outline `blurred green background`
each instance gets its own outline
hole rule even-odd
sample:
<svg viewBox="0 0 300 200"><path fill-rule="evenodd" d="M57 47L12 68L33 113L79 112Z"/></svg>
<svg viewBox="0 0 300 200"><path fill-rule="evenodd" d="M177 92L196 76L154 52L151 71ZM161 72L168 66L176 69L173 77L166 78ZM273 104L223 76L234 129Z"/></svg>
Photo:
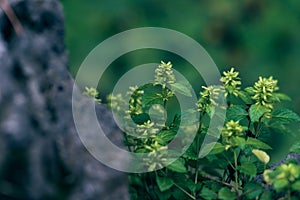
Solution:
<svg viewBox="0 0 300 200"><path fill-rule="evenodd" d="M107 38L123 31L134 28L151 26L169 28L184 33L197 41L206 49L217 65L220 70L229 69L232 65L239 71L245 86L251 85L257 80L259 75L264 76L273 76L278 79L281 91L289 95L294 100L287 105L300 114L300 97L299 93L300 79L300 0L253 0L231 1L221 0L217 1L207 0L160 0L120 0L116 1L106 0L61 0L64 6L66 21L66 42L69 53L70 62L69 67L71 73L75 76L77 70L84 59L93 48ZM105 94L109 93L119 76L134 66L150 62L158 62L171 60L175 68L178 67L181 72L190 77L193 86L199 89L202 84L201 77L194 76L194 74L184 69L190 69L185 61L169 53L152 50L143 50L130 53L116 60L105 75L101 91ZM274 149L276 145L277 159L285 154L291 142L296 139L291 137L282 144L284 136L276 135L272 138Z"/></svg>

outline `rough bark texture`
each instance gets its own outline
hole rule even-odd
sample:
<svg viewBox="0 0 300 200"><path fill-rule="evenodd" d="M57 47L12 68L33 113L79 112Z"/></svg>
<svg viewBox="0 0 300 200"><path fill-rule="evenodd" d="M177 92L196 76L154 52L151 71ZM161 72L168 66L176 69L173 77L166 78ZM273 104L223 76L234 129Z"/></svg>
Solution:
<svg viewBox="0 0 300 200"><path fill-rule="evenodd" d="M0 199L68 199L77 200L122 199L128 199L126 175L105 166L91 156L82 145L77 135L73 121L71 104L73 81L67 70L67 58L64 43L64 19L61 5L55 0L10 0L9 3L23 26L23 32L18 36L4 12L0 9ZM107 110L102 107L98 107L98 117L105 121L107 131L115 142L121 145L121 135ZM83 102L88 100L83 97L78 100Z"/></svg>

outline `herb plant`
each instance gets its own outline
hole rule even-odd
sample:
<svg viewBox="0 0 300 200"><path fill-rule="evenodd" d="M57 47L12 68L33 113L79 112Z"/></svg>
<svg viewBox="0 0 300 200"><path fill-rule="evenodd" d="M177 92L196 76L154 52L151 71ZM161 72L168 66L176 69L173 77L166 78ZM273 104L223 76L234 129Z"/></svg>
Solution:
<svg viewBox="0 0 300 200"><path fill-rule="evenodd" d="M186 113L176 113L178 109L173 109L175 114L171 115L166 111L170 102L176 100L173 90L187 96L191 95L184 85L176 82L171 63L162 62L155 71L153 82L141 87L131 87L126 95L130 98L128 109L124 110L122 106L126 103L121 94L109 95L110 106L122 117L124 125L129 120L133 120L137 125L135 129L125 126L124 141L129 151L137 153L148 153L149 157L145 158L144 163L152 162L147 173L129 174L129 191L132 199L157 199L162 200L173 199L177 200L194 199L271 199L279 198L294 199L300 199L300 165L292 159L270 170L269 163L270 159L269 152L273 149L266 141L272 134L283 133L290 133L289 124L299 122L300 118L297 114L281 105L281 101L290 101L289 97L279 92L278 81L270 77L259 77L252 87L241 88L242 83L238 72L233 68L223 74L220 80L220 85L203 86L195 109ZM198 112L200 117L196 135L188 149L174 162L164 167L164 150L176 135L182 117L190 112ZM201 145L206 134L212 117L218 115L216 107L220 106L217 100L220 95L225 95L227 106L226 117L224 127L219 127L220 137L206 157L200 157ZM85 93L100 102L97 92L91 88L87 88ZM148 116L151 110L159 116L154 120ZM300 144L293 146L293 151L300 154ZM263 176L263 181L258 181L257 176ZM135 133L135 135L127 134L126 131ZM189 125L184 129L188 131Z"/></svg>

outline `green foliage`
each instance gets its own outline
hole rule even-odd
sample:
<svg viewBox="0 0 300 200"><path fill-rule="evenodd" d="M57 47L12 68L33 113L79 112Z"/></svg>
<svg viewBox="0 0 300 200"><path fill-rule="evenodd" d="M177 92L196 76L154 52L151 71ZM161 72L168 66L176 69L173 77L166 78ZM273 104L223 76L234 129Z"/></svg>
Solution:
<svg viewBox="0 0 300 200"><path fill-rule="evenodd" d="M289 130L289 124L300 121L299 115L280 106L281 101L290 99L285 95L278 92L277 79L260 77L253 87L240 88L241 80L233 67L229 72L224 72L219 85L209 86L203 86L195 110L181 113L176 109L172 111L177 113L173 116L167 115L168 102L176 99L175 92L190 98L191 92L182 84L177 82L172 70L172 64L163 62L156 68L154 82L141 87L130 88L130 98L128 110L121 110L119 104L123 104L121 95L110 96L112 108L124 114L123 119L131 119L138 124L134 131L135 135L124 133L125 143L131 152L140 153L148 153L149 157L144 160L144 166L148 166L149 173L129 175L130 192L132 199L234 199L271 199L283 196L290 198L299 198L300 166L293 163L283 164L273 170L268 170L270 159L268 152L273 148L266 142L265 138L273 134L274 127L280 127L277 132L285 132ZM181 119L194 112L199 112L200 116L196 135L193 142L181 156L165 167L168 145L176 135L181 125L188 134L190 126L181 124ZM227 100L227 108L222 107L219 109L227 109L226 121L223 127L216 127L220 135L218 142L203 144L211 119L219 114L216 108L220 105L218 100L222 94ZM265 182L273 187L277 193L270 193L264 184L256 183L254 178L261 174L264 175ZM300 153L299 143L291 148L292 152ZM207 156L200 158L200 151L210 151ZM174 157L181 153L174 150ZM180 138L183 142L185 138Z"/></svg>

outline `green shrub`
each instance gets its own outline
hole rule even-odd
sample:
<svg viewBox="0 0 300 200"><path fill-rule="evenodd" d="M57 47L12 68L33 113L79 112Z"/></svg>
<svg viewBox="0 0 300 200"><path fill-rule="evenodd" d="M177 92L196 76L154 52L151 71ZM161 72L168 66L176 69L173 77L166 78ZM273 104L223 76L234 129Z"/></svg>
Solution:
<svg viewBox="0 0 300 200"><path fill-rule="evenodd" d="M292 111L283 107L280 102L290 100L288 96L278 92L277 79L260 77L252 87L241 88L242 83L238 73L233 68L229 71L225 72L220 80L220 85L204 86L194 110L188 110L184 113L175 113L179 110L174 106L172 115L165 111L169 102L176 100L175 91L186 96L191 96L190 91L183 84L176 82L176 78L172 70L172 64L162 62L155 71L155 76L152 83L139 87L131 87L127 95L130 99L127 111L121 108L126 103L121 94L109 96L109 102L112 102L111 106L124 120L126 131L135 133L135 135L124 133L125 144L131 152L140 153L148 153L148 157L144 159L144 163L149 169L148 173L129 174L129 191L132 199L157 199L161 200L170 199L270 199L278 198L300 199L300 166L292 159L270 171L269 166L270 157L267 153L273 149L265 140L276 132L287 133L291 132L288 125L300 121L299 116ZM196 135L192 143L184 153L179 158L169 165L165 166L164 151L175 136L179 128L182 116L197 112L200 116ZM207 133L211 119L219 114L216 108L221 106L221 110L227 109L224 127L219 127L220 137L206 157L199 156L203 141ZM222 95L226 98L227 107L222 107L217 99ZM137 124L136 128L126 127L127 120L132 120ZM151 107L158 116L154 122L151 118L149 112ZM89 88L86 93L93 97L99 95ZM296 145L292 148L295 153L300 153L300 145ZM264 182L257 181L257 177L263 174ZM190 126L185 126L187 131Z"/></svg>

